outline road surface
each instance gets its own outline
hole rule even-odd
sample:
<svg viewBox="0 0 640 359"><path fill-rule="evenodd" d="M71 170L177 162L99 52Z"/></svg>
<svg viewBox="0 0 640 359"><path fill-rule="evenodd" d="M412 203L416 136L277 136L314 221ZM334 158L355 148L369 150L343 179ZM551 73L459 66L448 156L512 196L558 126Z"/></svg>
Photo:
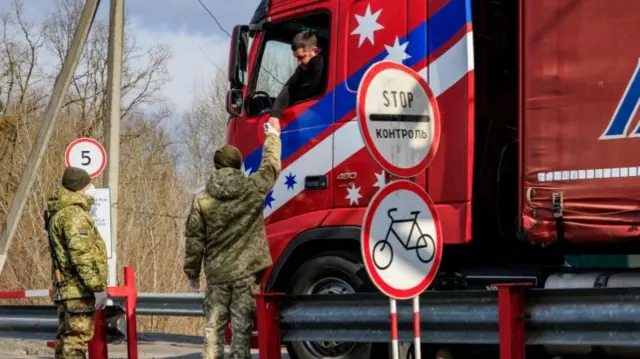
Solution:
<svg viewBox="0 0 640 359"><path fill-rule="evenodd" d="M170 358L183 359L197 359L201 358L201 352L202 344L175 343L158 341L139 341L138 350L140 359ZM46 359L53 357L53 350L47 347L46 343L40 342L8 340L0 340L0 359L19 358ZM126 359L126 344L109 344L109 359ZM257 350L253 350L253 358L258 358ZM287 359L286 350L283 349L283 358Z"/></svg>

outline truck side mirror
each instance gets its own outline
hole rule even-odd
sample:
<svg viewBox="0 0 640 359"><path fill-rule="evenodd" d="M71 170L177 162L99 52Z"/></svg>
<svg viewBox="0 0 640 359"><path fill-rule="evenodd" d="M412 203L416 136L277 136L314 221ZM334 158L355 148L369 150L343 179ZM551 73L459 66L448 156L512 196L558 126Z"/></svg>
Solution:
<svg viewBox="0 0 640 359"><path fill-rule="evenodd" d="M243 104L243 91L240 89L231 89L227 91L225 101L226 111L233 116L240 116L242 112Z"/></svg>
<svg viewBox="0 0 640 359"><path fill-rule="evenodd" d="M244 87L248 58L248 35L249 27L246 25L236 25L233 29L230 46L228 70L228 78L232 89L240 89Z"/></svg>

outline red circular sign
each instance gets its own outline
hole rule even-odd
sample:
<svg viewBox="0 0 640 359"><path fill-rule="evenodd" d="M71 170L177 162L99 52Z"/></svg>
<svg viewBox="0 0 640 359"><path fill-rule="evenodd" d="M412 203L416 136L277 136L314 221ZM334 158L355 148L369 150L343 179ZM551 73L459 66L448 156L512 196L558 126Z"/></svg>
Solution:
<svg viewBox="0 0 640 359"><path fill-rule="evenodd" d="M442 258L443 242L441 224L434 203L428 194L418 184L405 180L399 180L390 183L375 194L366 210L361 231L361 249L365 267L374 284L387 296L397 299L407 299L415 297L427 289L437 274Z"/></svg>
<svg viewBox="0 0 640 359"><path fill-rule="evenodd" d="M440 140L441 126L440 114L435 95L425 80L415 71L409 67L393 61L380 61L371 66L364 75L358 89L357 98L357 117L366 147L378 164L389 173L398 177L408 178L417 176L426 170L437 152Z"/></svg>
<svg viewBox="0 0 640 359"><path fill-rule="evenodd" d="M80 138L75 140L66 148L65 155L65 163L67 167L74 167L81 168L88 172L90 177L94 178L101 174L106 166L107 156L105 149L98 141L90 138Z"/></svg>

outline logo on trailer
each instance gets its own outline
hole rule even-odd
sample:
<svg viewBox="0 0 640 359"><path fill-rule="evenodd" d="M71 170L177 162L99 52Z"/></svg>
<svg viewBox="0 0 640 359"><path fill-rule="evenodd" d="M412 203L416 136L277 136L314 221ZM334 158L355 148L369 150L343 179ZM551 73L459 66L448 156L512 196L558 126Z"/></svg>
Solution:
<svg viewBox="0 0 640 359"><path fill-rule="evenodd" d="M429 196L418 184L405 180L393 181L375 194L365 214L361 235L361 250L367 272L375 285L387 296L397 299L406 299L414 297L425 291L433 281L438 271L442 256L443 243L441 225L433 202Z"/></svg>
<svg viewBox="0 0 640 359"><path fill-rule="evenodd" d="M368 150L381 167L395 176L407 178L416 176L425 170L434 158L440 139L440 115L434 94L424 79L412 69L404 65L390 61L381 61L371 66L364 75L357 92L357 114L360 130Z"/></svg>
<svg viewBox="0 0 640 359"><path fill-rule="evenodd" d="M630 126L635 116L640 105L640 59L638 59L638 63L611 119L603 134L599 138L600 140L617 139L631 137L640 137L640 123L638 123L632 131L628 134Z"/></svg>

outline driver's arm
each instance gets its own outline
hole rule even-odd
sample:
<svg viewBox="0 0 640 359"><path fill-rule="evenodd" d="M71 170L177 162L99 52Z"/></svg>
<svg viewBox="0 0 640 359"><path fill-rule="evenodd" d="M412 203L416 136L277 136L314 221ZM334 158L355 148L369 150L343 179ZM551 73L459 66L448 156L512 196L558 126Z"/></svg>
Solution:
<svg viewBox="0 0 640 359"><path fill-rule="evenodd" d="M297 68L293 75L289 79L284 85L282 89L276 99L272 108L271 117L275 118L280 119L284 110L289 106L290 100L290 85L295 84L298 80L300 70L301 69Z"/></svg>
<svg viewBox="0 0 640 359"><path fill-rule="evenodd" d="M287 82L276 99L272 111L271 117L280 119L284 110L291 104L292 91L293 89L294 101L305 100L317 96L323 87L324 69L324 60L321 55L317 55L309 62L308 67L304 72L298 67L295 72Z"/></svg>

